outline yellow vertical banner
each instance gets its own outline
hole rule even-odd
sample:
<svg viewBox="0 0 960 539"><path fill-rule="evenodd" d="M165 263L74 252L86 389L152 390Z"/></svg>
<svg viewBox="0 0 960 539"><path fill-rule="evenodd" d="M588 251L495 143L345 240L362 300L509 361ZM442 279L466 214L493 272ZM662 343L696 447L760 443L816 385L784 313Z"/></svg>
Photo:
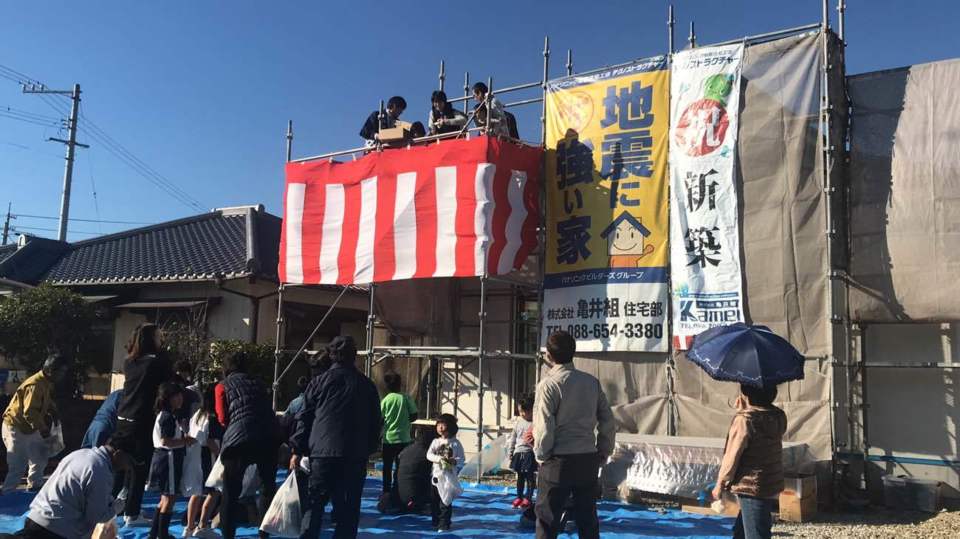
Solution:
<svg viewBox="0 0 960 539"><path fill-rule="evenodd" d="M561 329L569 332L577 339L579 351L666 351L667 345L666 313L668 297L668 172L669 72L663 56L549 82L546 97L547 125L546 184L546 273L544 277L544 336Z"/></svg>

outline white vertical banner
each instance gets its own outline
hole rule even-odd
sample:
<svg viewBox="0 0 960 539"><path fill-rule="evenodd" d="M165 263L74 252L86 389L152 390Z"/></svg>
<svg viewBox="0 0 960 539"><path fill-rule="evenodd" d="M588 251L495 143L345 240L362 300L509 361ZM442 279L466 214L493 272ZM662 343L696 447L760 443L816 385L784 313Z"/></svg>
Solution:
<svg viewBox="0 0 960 539"><path fill-rule="evenodd" d="M743 44L727 46L697 48L680 52L674 56L671 75L670 170L671 204L670 215L673 322L674 343L677 348L687 349L695 335L709 328L744 321L737 193L735 183L735 161L739 111Z"/></svg>

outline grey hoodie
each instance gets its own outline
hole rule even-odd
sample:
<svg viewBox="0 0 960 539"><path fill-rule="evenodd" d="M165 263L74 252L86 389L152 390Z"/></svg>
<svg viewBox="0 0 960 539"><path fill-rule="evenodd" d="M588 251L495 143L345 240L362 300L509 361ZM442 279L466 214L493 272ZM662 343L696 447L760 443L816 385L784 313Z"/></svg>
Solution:
<svg viewBox="0 0 960 539"><path fill-rule="evenodd" d="M65 538L89 537L98 523L108 521L116 516L113 505L112 489L113 485L113 472L111 458L105 446L94 449L78 449L64 458L31 503L28 518L49 531Z"/></svg>

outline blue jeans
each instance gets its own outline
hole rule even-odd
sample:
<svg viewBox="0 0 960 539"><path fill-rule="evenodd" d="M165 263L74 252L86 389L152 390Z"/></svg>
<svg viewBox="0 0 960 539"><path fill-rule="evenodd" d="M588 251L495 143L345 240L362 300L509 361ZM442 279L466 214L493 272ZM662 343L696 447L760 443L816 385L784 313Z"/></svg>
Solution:
<svg viewBox="0 0 960 539"><path fill-rule="evenodd" d="M772 535L772 514L774 506L774 500L739 495L740 511L733 530L733 539L770 539Z"/></svg>

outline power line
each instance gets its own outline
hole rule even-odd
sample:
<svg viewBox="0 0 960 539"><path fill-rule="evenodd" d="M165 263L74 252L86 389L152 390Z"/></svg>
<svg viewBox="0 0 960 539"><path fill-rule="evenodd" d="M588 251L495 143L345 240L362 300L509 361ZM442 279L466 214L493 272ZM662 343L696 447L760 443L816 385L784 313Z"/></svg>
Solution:
<svg viewBox="0 0 960 539"><path fill-rule="evenodd" d="M0 64L0 77L6 78L14 81L20 84L43 84L38 80L30 77L10 67Z"/></svg>
<svg viewBox="0 0 960 539"><path fill-rule="evenodd" d="M1 109L0 110L0 117L3 117L42 127L56 127L62 123L58 120L52 121L43 121L32 118L19 115L15 113L10 113Z"/></svg>
<svg viewBox="0 0 960 539"><path fill-rule="evenodd" d="M94 205L96 217L98 221L98 230L102 232L102 226L99 221L101 220L101 216L99 208L99 203L98 199L96 186L93 173L93 162L92 155L87 166L91 185L92 194Z"/></svg>
<svg viewBox="0 0 960 539"><path fill-rule="evenodd" d="M16 232L20 232L20 229L29 230L39 231L58 232L58 229L39 227L25 226L21 225L13 226L11 225L10 229ZM84 231L70 230L70 233L84 234L97 236L102 234L98 232Z"/></svg>
<svg viewBox="0 0 960 539"><path fill-rule="evenodd" d="M21 116L27 118L35 119L39 121L58 122L62 122L64 119L43 115L29 111L23 110L8 106L0 106L0 111Z"/></svg>
<svg viewBox="0 0 960 539"><path fill-rule="evenodd" d="M101 144L109 152L140 175L179 202L197 211L206 212L206 207L174 183L151 167L90 120L81 110L80 114L84 121L80 128L89 136ZM43 86L43 83L7 66L0 64L0 77L6 78L23 85L31 84ZM43 102L60 115L65 116L69 114L62 101L58 101L55 97L45 94L37 94ZM59 95L57 96L66 99L66 96Z"/></svg>
<svg viewBox="0 0 960 539"><path fill-rule="evenodd" d="M80 130L99 142L112 153L157 186L182 203L198 211L205 212L205 207L198 201L177 185L155 170L108 134L88 118L81 107L80 117L84 120Z"/></svg>
<svg viewBox="0 0 960 539"><path fill-rule="evenodd" d="M68 221L87 222L93 223L114 224L147 225L151 225L155 223L143 222L124 221L112 220L90 219L76 218L69 218ZM20 217L38 219L55 220L59 217L15 213L14 215L19 218Z"/></svg>

